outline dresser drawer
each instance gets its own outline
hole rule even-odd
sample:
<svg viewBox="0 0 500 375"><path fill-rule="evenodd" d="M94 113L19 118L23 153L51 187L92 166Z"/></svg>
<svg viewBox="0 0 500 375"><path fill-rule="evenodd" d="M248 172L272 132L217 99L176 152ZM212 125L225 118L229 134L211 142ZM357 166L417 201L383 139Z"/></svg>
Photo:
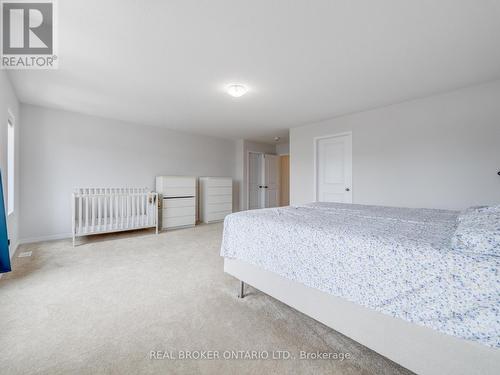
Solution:
<svg viewBox="0 0 500 375"><path fill-rule="evenodd" d="M225 211L227 212L222 212L208 213L206 219L207 222L222 221L228 215L232 213L231 211Z"/></svg>
<svg viewBox="0 0 500 375"><path fill-rule="evenodd" d="M207 204L209 205L213 204L226 203L231 203L232 205L232 195L228 194L229 195L215 195L207 197Z"/></svg>
<svg viewBox="0 0 500 375"><path fill-rule="evenodd" d="M167 208L162 210L162 219L169 218L187 216L195 216L196 212L196 208L194 206L192 207L179 207Z"/></svg>
<svg viewBox="0 0 500 375"><path fill-rule="evenodd" d="M207 194L208 196L217 195L232 195L232 187L208 187L207 190Z"/></svg>
<svg viewBox="0 0 500 375"><path fill-rule="evenodd" d="M195 186L189 187L172 187L168 186L170 187L165 187L161 193L163 197L170 197L189 196L193 196L193 198L196 194L196 188Z"/></svg>
<svg viewBox="0 0 500 375"><path fill-rule="evenodd" d="M168 208L187 207L195 207L196 205L196 199L195 197L191 197L189 198L177 198L163 199L162 202L162 208Z"/></svg>
<svg viewBox="0 0 500 375"><path fill-rule="evenodd" d="M232 180L227 178L211 178L207 180L207 187L232 187Z"/></svg>
<svg viewBox="0 0 500 375"><path fill-rule="evenodd" d="M196 220L194 215L190 216L172 217L163 217L162 220L162 229L166 229L171 228L186 226L194 226L195 224L195 220Z"/></svg>
<svg viewBox="0 0 500 375"><path fill-rule="evenodd" d="M224 203L216 203L212 204L210 202L208 205L208 214L220 212L231 212L232 210L232 202L228 202Z"/></svg>
<svg viewBox="0 0 500 375"><path fill-rule="evenodd" d="M167 197L176 196L196 196L196 178L189 176L156 176L156 191L160 194Z"/></svg>
<svg viewBox="0 0 500 375"><path fill-rule="evenodd" d="M159 178L162 178L161 182L168 187L195 187L196 185L196 179L195 177L187 176L163 176Z"/></svg>

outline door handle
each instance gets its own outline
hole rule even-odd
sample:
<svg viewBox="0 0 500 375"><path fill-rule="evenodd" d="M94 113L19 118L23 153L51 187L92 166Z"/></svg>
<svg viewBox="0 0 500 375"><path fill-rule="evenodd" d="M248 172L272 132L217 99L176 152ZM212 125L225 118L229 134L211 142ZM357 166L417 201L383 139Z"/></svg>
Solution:
<svg viewBox="0 0 500 375"><path fill-rule="evenodd" d="M263 187L267 189L268 187L269 186L265 186Z"/></svg>
<svg viewBox="0 0 500 375"><path fill-rule="evenodd" d="M263 186L261 185L259 185L259 188L263 188Z"/></svg>
<svg viewBox="0 0 500 375"><path fill-rule="evenodd" d="M350 188L346 188L345 191L348 192L350 191Z"/></svg>

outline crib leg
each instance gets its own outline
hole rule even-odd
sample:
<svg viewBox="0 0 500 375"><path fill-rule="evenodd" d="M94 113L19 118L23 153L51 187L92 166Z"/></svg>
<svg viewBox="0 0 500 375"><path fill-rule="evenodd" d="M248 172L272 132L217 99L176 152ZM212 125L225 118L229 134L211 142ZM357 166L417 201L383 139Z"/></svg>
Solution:
<svg viewBox="0 0 500 375"><path fill-rule="evenodd" d="M159 204L158 195L156 195L156 197L153 201L155 206L155 210L156 228L156 233L158 236L159 230Z"/></svg>
<svg viewBox="0 0 500 375"><path fill-rule="evenodd" d="M242 281L240 281L240 285L239 289L238 298L244 298L244 291L245 283Z"/></svg>
<svg viewBox="0 0 500 375"><path fill-rule="evenodd" d="M73 249L75 246L75 235L73 232L73 240L72 238L73 244Z"/></svg>

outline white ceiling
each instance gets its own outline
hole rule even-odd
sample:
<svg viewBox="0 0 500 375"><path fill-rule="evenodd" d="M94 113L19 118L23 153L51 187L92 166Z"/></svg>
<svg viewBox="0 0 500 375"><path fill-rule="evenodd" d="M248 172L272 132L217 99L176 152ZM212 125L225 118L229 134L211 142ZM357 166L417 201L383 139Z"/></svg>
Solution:
<svg viewBox="0 0 500 375"><path fill-rule="evenodd" d="M288 128L332 117L500 78L500 0L250 0L177 0L173 1L91 0L59 0L59 71L14 71L9 74L22 102L215 136L271 141L275 135L286 136ZM248 95L235 99L224 93L224 85L234 81L246 83L250 88Z"/></svg>

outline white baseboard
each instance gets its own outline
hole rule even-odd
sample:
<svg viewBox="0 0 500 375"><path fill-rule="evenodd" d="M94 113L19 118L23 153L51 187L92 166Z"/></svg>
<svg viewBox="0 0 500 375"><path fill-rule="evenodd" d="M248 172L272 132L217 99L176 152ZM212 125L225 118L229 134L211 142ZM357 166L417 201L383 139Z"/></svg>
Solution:
<svg viewBox="0 0 500 375"><path fill-rule="evenodd" d="M64 233L60 234L50 235L47 236L33 237L21 239L18 242L19 245L40 242L56 240L72 238L72 234L70 233Z"/></svg>

